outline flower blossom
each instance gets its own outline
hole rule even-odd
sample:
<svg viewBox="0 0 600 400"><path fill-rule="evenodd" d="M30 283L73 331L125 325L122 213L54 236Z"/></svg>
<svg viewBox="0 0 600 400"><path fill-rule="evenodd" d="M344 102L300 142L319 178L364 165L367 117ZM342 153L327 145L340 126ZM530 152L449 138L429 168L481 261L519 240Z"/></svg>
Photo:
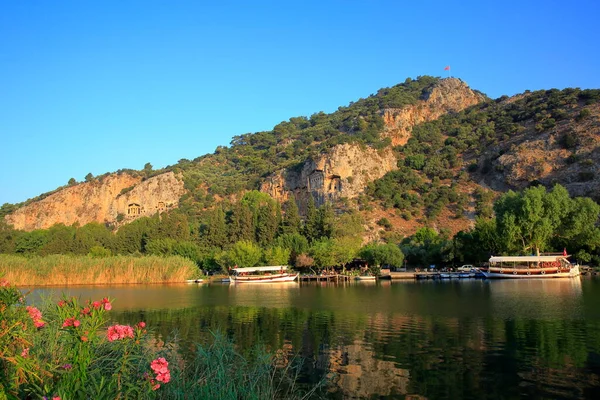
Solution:
<svg viewBox="0 0 600 400"><path fill-rule="evenodd" d="M27 347L28 348L24 348L21 353L21 357L27 358L29 354L29 348Z"/></svg>
<svg viewBox="0 0 600 400"><path fill-rule="evenodd" d="M92 304L93 308L95 309L99 309L101 307L102 303L99 301L94 301Z"/></svg>
<svg viewBox="0 0 600 400"><path fill-rule="evenodd" d="M136 326L141 329L144 329L146 327L146 323L142 321L140 321Z"/></svg>
<svg viewBox="0 0 600 400"><path fill-rule="evenodd" d="M81 314L86 315L90 315L91 312L89 307L86 307L81 310Z"/></svg>
<svg viewBox="0 0 600 400"><path fill-rule="evenodd" d="M44 327L45 323L42 319L42 315L40 311L36 307L28 306L27 305L26 309L34 323L35 328L39 328Z"/></svg>
<svg viewBox="0 0 600 400"><path fill-rule="evenodd" d="M112 342L113 341L128 338L134 338L134 332L132 327L127 325L116 325L108 327L107 333L107 339Z"/></svg>
<svg viewBox="0 0 600 400"><path fill-rule="evenodd" d="M170 372L168 368L168 363L165 358L161 357L156 359L151 362L151 368L156 375L156 380L159 382L168 383L170 380Z"/></svg>
<svg viewBox="0 0 600 400"><path fill-rule="evenodd" d="M7 279L3 278L1 279L0 280L0 287L5 287L9 286L9 281Z"/></svg>
<svg viewBox="0 0 600 400"><path fill-rule="evenodd" d="M62 326L64 327L68 327L72 326L75 327L79 327L81 322L74 317L68 317L64 322Z"/></svg>
<svg viewBox="0 0 600 400"><path fill-rule="evenodd" d="M108 298L103 298L102 303L106 311L110 311L112 308L112 306Z"/></svg>

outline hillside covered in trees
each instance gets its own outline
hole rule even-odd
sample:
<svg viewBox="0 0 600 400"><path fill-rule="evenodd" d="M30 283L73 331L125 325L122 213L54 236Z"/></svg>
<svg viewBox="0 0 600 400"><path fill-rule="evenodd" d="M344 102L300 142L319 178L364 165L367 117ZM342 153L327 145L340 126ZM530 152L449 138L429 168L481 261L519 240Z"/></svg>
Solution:
<svg viewBox="0 0 600 400"><path fill-rule="evenodd" d="M416 120L408 129L407 138L396 145L386 113L393 110L428 113L436 106L428 100L443 80L432 77L422 77L385 89L329 114L320 112L308 117L293 117L269 131L235 136L229 147L218 147L215 152L156 171L149 164L137 175L143 180L170 171L183 180L185 191L176 208L138 218L127 224L93 223L82 226L56 225L48 229L24 232L0 222L0 252L34 255L61 253L101 255L114 254L179 254L192 259L207 270L262 263L289 263L298 267L323 268L334 265L343 266L359 256L377 264L400 265L405 258L409 264L446 264L485 261L490 254L561 250L566 246L583 262L599 263L597 222L599 177L595 168L600 160L600 90L556 89L531 92L493 100L481 95L478 104L428 120ZM316 205L313 196L295 198L292 190L279 200L259 191L263 183L280 170L292 175L306 166L307 160L326 156L340 144L391 152L396 161L394 169L367 184L356 198L341 197ZM3 217L22 205L3 205L0 213ZM99 181L107 177L89 178Z"/></svg>

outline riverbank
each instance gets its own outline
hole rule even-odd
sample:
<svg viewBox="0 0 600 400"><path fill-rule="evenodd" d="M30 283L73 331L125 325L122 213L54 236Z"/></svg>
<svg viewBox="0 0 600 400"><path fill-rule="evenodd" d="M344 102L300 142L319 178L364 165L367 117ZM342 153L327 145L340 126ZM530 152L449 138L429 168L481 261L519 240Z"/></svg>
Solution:
<svg viewBox="0 0 600 400"><path fill-rule="evenodd" d="M59 255L51 255L43 257L28 257L13 255L0 254L0 275L17 286L37 286L99 284L169 283L184 282L189 279L197 279L201 272L193 261L179 256L171 256L167 257L151 256L136 257L130 256L117 256L98 258L87 256Z"/></svg>

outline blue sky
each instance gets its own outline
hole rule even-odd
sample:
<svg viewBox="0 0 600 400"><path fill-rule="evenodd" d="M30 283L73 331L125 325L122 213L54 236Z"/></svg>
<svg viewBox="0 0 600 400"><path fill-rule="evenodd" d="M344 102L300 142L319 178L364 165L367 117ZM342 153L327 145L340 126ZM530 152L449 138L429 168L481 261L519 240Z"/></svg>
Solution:
<svg viewBox="0 0 600 400"><path fill-rule="evenodd" d="M338 107L419 75L447 76L444 67L450 64L452 75L494 98L530 90L571 87L600 88L599 4L593 1L425 1L413 2L369 0L273 1L97 1L32 2L0 0L0 204L20 202L63 185L72 177L80 181L88 172L97 175L123 168L141 169L147 161L158 168L213 152L217 145L228 145L234 135L271 129L275 124L294 116L333 111Z"/></svg>

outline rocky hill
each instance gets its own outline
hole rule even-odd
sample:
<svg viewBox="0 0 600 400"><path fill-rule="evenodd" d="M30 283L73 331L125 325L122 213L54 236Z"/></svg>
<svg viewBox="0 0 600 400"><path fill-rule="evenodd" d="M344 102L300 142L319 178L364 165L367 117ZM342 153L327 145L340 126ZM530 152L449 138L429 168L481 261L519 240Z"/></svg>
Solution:
<svg viewBox="0 0 600 400"><path fill-rule="evenodd" d="M296 117L279 124L271 131L235 136L230 147L220 147L213 153L191 160L183 160L149 179L133 174L117 174L62 189L38 201L30 202L5 217L7 222L22 230L45 228L57 223L71 224L95 221L117 226L141 216L179 207L193 223L203 219L203 213L222 201L234 202L249 190L259 189L282 203L293 194L302 214L310 194L319 205L329 202L360 210L366 222L368 239L374 239L396 232L406 236L424 224L457 232L471 224L481 198L481 187L498 191L522 188L535 183L547 185L562 183L572 194L598 197L600 150L600 91L573 89L540 91L492 100L456 78L421 77L378 92L329 114L317 113L309 117Z"/></svg>
<svg viewBox="0 0 600 400"><path fill-rule="evenodd" d="M146 216L178 207L179 198L184 194L183 183L172 171L144 180L140 177L127 174L112 174L100 179L96 179L65 188L38 201L33 202L18 209L5 217L7 222L17 229L27 231L48 228L57 223L71 225L75 223L82 225L91 222L97 222L115 225L131 221L141 216Z"/></svg>

